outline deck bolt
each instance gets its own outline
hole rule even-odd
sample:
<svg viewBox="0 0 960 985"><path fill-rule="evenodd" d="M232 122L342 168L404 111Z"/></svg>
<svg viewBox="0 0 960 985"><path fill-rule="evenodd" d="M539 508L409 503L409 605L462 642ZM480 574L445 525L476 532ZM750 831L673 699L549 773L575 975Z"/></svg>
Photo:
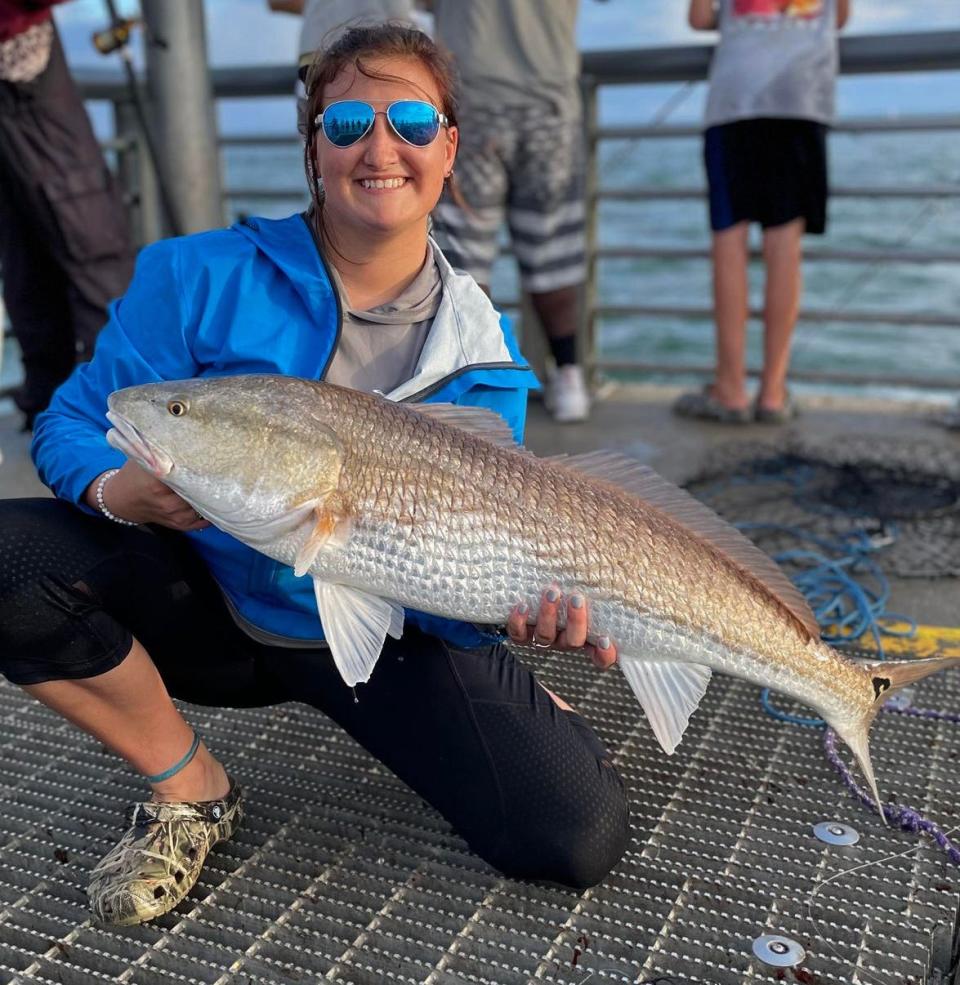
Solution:
<svg viewBox="0 0 960 985"><path fill-rule="evenodd" d="M754 956L766 964L775 967L792 967L801 964L807 955L802 946L790 938L779 935L762 935L753 942L752 949Z"/></svg>
<svg viewBox="0 0 960 985"><path fill-rule="evenodd" d="M813 826L813 832L818 839L828 844L846 846L855 844L860 840L859 832L851 826L837 821L822 821Z"/></svg>

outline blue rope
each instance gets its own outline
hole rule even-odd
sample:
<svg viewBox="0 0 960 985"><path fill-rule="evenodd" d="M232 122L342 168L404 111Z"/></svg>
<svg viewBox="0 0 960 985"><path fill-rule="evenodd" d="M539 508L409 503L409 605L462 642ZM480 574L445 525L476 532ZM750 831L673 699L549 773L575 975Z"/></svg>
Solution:
<svg viewBox="0 0 960 985"><path fill-rule="evenodd" d="M896 528L885 529L880 536L871 536L862 530L849 531L832 540L812 534L799 528L773 523L745 522L735 525L743 532L768 532L793 537L805 545L772 556L778 564L800 568L791 579L808 601L820 627L822 640L835 646L849 645L869 633L876 645L878 660L886 659L884 638L910 638L916 634L916 620L885 610L890 594L889 581L871 555L882 546L895 542ZM930 834L955 864L960 864L960 849L938 825L910 807L887 803L882 808L885 818L903 829ZM825 746L829 761L840 773L849 789L865 804L876 811L872 794L858 784L836 749L836 735L831 728L825 728ZM762 689L761 704L767 714L787 723L810 727L826 727L822 719L791 714L772 705L770 689ZM807 480L802 468L785 468L779 476L769 473L752 477L736 477L729 484L748 482L787 482L797 487ZM920 709L892 707L891 712L960 722L960 714L944 713ZM893 623L906 624L906 629L894 629ZM827 507L826 512L840 512ZM714 489L726 483L716 483Z"/></svg>

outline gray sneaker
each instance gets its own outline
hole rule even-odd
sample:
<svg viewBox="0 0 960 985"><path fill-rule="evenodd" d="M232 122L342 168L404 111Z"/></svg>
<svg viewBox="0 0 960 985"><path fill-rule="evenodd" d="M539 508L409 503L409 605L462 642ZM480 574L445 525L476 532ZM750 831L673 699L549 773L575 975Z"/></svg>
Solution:
<svg viewBox="0 0 960 985"><path fill-rule="evenodd" d="M92 910L97 919L106 924L129 925L144 923L173 909L194 887L210 848L233 835L242 818L242 792L232 779L228 793L222 800L179 803L152 802L130 805L127 818L128 829L117 844L94 868L88 890Z"/></svg>

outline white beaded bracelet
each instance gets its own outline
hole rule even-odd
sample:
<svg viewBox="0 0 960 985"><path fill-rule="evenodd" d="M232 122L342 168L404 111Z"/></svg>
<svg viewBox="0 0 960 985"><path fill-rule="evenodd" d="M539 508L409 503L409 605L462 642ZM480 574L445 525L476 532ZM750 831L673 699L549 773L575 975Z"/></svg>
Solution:
<svg viewBox="0 0 960 985"><path fill-rule="evenodd" d="M95 495L96 502L102 514L109 519L119 524L127 526L137 526L137 523L117 516L106 507L103 497L103 493L106 482L120 471L117 467L105 472L100 478L97 484Z"/></svg>

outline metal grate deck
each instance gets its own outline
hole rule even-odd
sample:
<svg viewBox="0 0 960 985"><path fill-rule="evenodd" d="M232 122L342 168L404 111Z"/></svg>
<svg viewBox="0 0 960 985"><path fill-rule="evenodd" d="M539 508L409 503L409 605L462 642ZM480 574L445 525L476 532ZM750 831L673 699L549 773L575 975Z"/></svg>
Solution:
<svg viewBox="0 0 960 985"><path fill-rule="evenodd" d="M786 526L831 539L858 530L891 539L877 555L886 574L906 578L960 577L960 449L930 441L886 438L878 442L874 436L819 437L790 432L777 448L761 442L727 442L707 455L700 474L686 483L686 488L731 522L748 521ZM796 540L769 531L753 535L768 554L798 546Z"/></svg>
<svg viewBox="0 0 960 985"><path fill-rule="evenodd" d="M145 927L106 931L88 919L84 892L88 871L116 838L124 804L142 795L142 784L110 754L7 684L0 688L0 983L245 985L308 982L527 985L534 983L710 983L776 982L935 985L948 980L960 894L960 873L932 841L885 828L851 799L823 756L821 731L781 723L761 712L755 688L717 675L676 756L663 756L619 673L599 675L581 660L552 654L542 675L595 723L613 751L631 794L634 840L628 855L603 885L582 895L503 879L472 855L445 822L319 713L298 704L252 711L187 707L188 716L247 789L248 816L235 839L214 851L194 892L176 911ZM882 793L923 811L947 828L957 823L959 725L884 714L874 730L872 746ZM751 942L762 933L783 933L804 945L808 956L801 968L776 971L751 957ZM914 703L943 710L960 708L960 672L923 683ZM856 847L832 847L815 840L811 827L821 819L844 819L862 834Z"/></svg>

